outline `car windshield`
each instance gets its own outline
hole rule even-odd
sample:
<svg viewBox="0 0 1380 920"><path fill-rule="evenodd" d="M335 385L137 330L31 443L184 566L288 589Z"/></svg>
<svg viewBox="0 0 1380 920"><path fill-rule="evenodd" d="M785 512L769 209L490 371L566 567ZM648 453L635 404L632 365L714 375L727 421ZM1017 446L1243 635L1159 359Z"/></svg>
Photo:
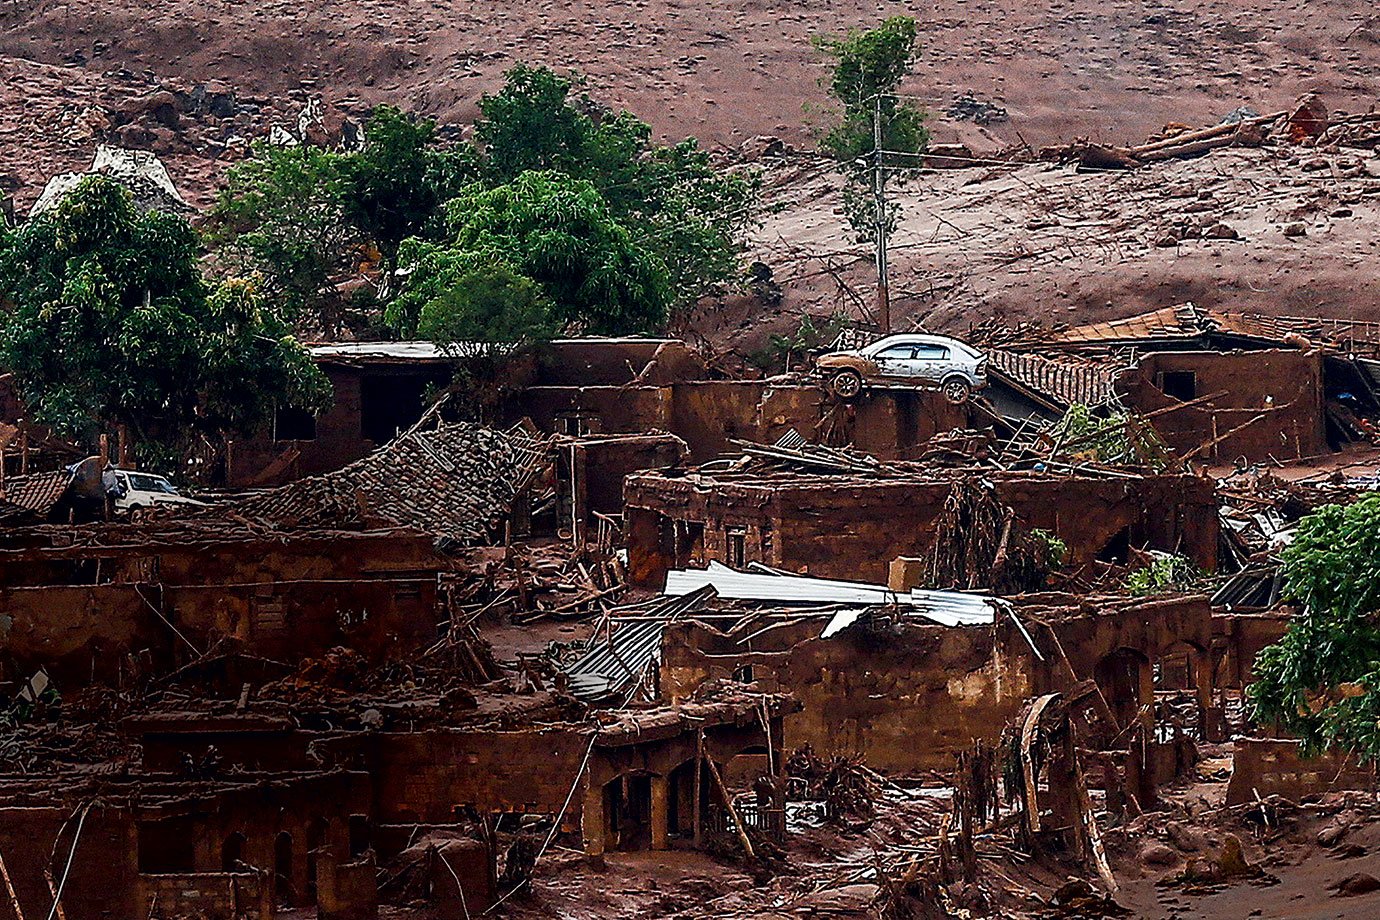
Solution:
<svg viewBox="0 0 1380 920"><path fill-rule="evenodd" d="M163 477L146 474L132 473L128 475L130 488L138 491L171 494L178 494L176 489Z"/></svg>

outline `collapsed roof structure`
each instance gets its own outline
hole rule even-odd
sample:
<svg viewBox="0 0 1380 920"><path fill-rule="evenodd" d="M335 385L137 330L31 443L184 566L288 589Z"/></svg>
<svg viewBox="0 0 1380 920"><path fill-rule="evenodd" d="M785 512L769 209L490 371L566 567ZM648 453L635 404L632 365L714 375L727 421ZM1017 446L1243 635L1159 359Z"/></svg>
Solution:
<svg viewBox="0 0 1380 920"><path fill-rule="evenodd" d="M234 507L239 515L286 528L363 529L385 527L411 527L431 533L439 541L458 546L475 544L493 536L548 461L544 441L519 430L503 432L468 423L442 423L431 429L416 427L366 457L334 473L310 477L239 500Z"/></svg>

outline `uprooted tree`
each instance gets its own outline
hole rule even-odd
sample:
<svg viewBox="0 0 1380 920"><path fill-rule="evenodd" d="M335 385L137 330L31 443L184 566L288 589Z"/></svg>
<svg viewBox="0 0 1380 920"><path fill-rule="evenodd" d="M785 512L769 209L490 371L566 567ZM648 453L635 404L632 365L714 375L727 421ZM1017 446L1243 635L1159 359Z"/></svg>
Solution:
<svg viewBox="0 0 1380 920"><path fill-rule="evenodd" d="M1303 519L1291 544L1282 553L1286 594L1302 606L1281 640L1263 650L1254 663L1256 682L1247 690L1256 720L1275 723L1299 736L1310 752L1334 745L1371 762L1380 761L1380 619L1380 494L1371 494L1348 506L1328 505Z"/></svg>
<svg viewBox="0 0 1380 920"><path fill-rule="evenodd" d="M146 460L166 461L183 453L195 439L206 438L214 444L227 433L251 429L266 420L277 405L287 403L310 409L325 405L330 391L324 377L250 282L234 279L210 286L199 271L197 234L181 216L158 212L138 213L126 188L108 178L95 176L84 179L56 208L0 236L0 303L6 308L0 332L0 354L36 419L87 442L123 429Z"/></svg>
<svg viewBox="0 0 1380 920"><path fill-rule="evenodd" d="M821 147L836 160L845 179L844 211L860 242L875 242L880 227L888 234L894 229L900 210L893 204L879 214L875 183L885 184L917 167L928 141L922 110L897 95L900 83L910 72L917 55L917 27L913 17L890 17L871 30L852 30L841 36L816 36L813 44L833 61L827 92L841 108L838 123L821 137Z"/></svg>

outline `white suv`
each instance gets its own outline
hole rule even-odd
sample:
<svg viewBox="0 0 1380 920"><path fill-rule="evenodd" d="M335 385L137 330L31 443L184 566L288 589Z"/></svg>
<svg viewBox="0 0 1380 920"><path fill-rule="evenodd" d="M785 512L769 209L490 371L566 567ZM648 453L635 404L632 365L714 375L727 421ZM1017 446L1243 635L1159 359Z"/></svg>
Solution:
<svg viewBox="0 0 1380 920"><path fill-rule="evenodd" d="M922 334L899 334L886 337L862 348L825 354L817 360L816 366L835 394L847 400L859 394L865 381L883 382L892 381L920 382L938 387L951 402L961 403L967 400L971 391L987 386L986 357L965 343L948 337Z"/></svg>
<svg viewBox="0 0 1380 920"><path fill-rule="evenodd" d="M143 472L116 469L112 471L117 483L115 509L137 517L145 510L153 506L170 504L204 506L205 503L181 494L166 477Z"/></svg>

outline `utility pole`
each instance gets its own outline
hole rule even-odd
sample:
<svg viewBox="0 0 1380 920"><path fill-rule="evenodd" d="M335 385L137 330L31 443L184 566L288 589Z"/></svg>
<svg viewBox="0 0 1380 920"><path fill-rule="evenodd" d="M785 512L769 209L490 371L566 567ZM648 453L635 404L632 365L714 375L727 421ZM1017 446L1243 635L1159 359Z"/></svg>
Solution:
<svg viewBox="0 0 1380 920"><path fill-rule="evenodd" d="M877 314L882 333L888 335L891 331L891 315L889 297L887 249L887 218L883 171L883 140L881 94L877 93L874 97L874 184L874 203L876 243L875 259L877 274Z"/></svg>

